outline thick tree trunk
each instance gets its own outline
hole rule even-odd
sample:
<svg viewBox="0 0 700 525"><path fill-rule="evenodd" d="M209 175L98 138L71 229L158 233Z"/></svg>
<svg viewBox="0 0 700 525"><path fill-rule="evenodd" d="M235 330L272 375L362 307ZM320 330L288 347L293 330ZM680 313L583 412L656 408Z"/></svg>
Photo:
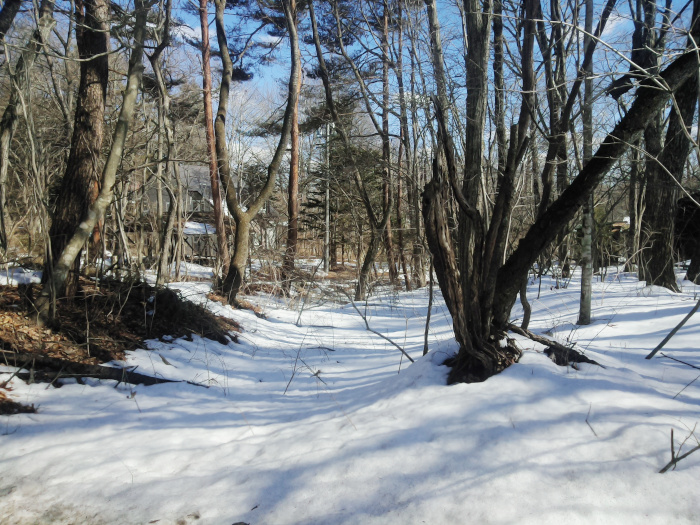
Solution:
<svg viewBox="0 0 700 525"><path fill-rule="evenodd" d="M460 187L456 184L454 150L451 142L441 45L434 0L425 0L428 12L432 55L437 89L436 108L439 149L432 180L424 193L424 215L429 244L442 291L454 320L453 326L460 350L452 364L449 381L481 381L507 367L519 357L520 351L505 338L510 310L530 268L541 253L556 237L577 212L607 171L666 102L669 94L644 86L639 89L636 102L574 181L539 217L520 242L514 253L502 264L506 251L508 217L513 207L515 175L528 146L528 132L533 111L535 82L533 66L533 52L538 3L533 0L525 2L526 19L523 24L522 59L522 101L518 123L511 128L511 138L503 173L499 177L498 191L488 231L477 205L482 201L473 198L469 190L481 191L476 181L481 173L466 159L468 176ZM697 65L697 59L688 54L664 71L661 79L675 91ZM454 241L442 214L450 205L444 193L448 185L464 220L457 238L459 254L455 257ZM484 95L479 79L485 77L485 67L471 74L472 89L468 92L467 109L469 113L471 95L475 116ZM479 24L488 19L488 9L481 13L482 5L464 5L468 28L472 22L477 29L467 29L467 35L477 36ZM560 121L567 123L585 75L579 73L561 110ZM614 5L614 0L608 0L592 41L596 42ZM472 158L482 145L468 140L465 144L465 159ZM586 49L583 67L593 59L594 44ZM469 41L469 53L483 51L483 44ZM552 141L550 146L556 160L558 142ZM480 63L484 57L474 55L473 62ZM478 129L479 123L473 121L472 126Z"/></svg>
<svg viewBox="0 0 700 525"><path fill-rule="evenodd" d="M700 240L696 239L694 244L694 248L691 254L691 258L689 266L687 271L686 278L696 284L700 284Z"/></svg>
<svg viewBox="0 0 700 525"><path fill-rule="evenodd" d="M130 56L126 87L118 119L113 137L112 146L102 172L100 193L80 218L79 224L72 235L64 243L62 251L56 254L55 262L43 286L36 304L39 324L47 323L53 320L55 313L52 308L55 296L55 291L65 289L65 284L85 243L93 233L95 228L103 218L105 211L112 201L117 172L122 159L128 131L132 121L143 70L143 47L145 38L148 7L144 4L143 0L135 0L134 47ZM76 119L76 130L83 124Z"/></svg>
<svg viewBox="0 0 700 525"><path fill-rule="evenodd" d="M674 270L674 221L676 214L680 183L682 179L684 167L691 145L690 135L697 102L698 76L697 72L679 88L675 95L675 105L671 112L663 150L658 158L651 161L659 164L652 168L648 179L649 191L647 195L646 226L649 237L647 245L642 253L645 279L648 285L658 285L674 291L679 291Z"/></svg>
<svg viewBox="0 0 700 525"><path fill-rule="evenodd" d="M235 224L236 228L234 236L233 255L231 259L227 275L222 286L224 292L229 302L235 305L239 304L237 298L240 292L245 276L245 269L248 261L249 249L250 224L252 219L245 214L241 214L235 218Z"/></svg>
<svg viewBox="0 0 700 525"><path fill-rule="evenodd" d="M58 296L74 297L78 287L81 246L72 260L73 266L64 279L53 276L54 258L61 256L69 240L73 237L80 222L96 199L100 191L99 182L102 170L100 158L104 132L104 120L108 78L109 16L109 3L105 0L77 0L75 4L77 21L76 32L81 72L70 153L58 196L50 232L50 249L45 260L43 282L47 284L61 282L62 287L52 291ZM99 239L99 226L95 223L92 235L92 245L96 246Z"/></svg>

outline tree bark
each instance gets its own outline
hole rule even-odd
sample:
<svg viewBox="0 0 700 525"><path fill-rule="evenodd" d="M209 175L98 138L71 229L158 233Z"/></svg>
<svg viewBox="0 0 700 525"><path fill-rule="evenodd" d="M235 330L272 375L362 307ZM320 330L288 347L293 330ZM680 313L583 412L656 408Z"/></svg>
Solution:
<svg viewBox="0 0 700 525"><path fill-rule="evenodd" d="M522 279L542 251L553 241L557 234L581 207L607 172L632 143L639 138L649 123L667 103L672 93L678 90L682 84L696 72L698 67L697 56L692 52L686 52L671 63L657 78L648 80L639 88L634 102L627 113L607 136L593 157L579 173L568 188L528 230L513 253L499 270L496 293L496 301L493 308L493 327L505 327ZM657 81L662 82L666 89L659 89Z"/></svg>
<svg viewBox="0 0 700 525"><path fill-rule="evenodd" d="M593 274L592 241L592 233L594 217L594 207L593 194L585 201L583 209L583 237L581 245L581 252L582 260L580 264L582 271L580 302L580 308L578 320L578 325L588 325L591 321L592 280ZM593 69L592 61L585 69L586 77L584 83L585 87L582 114L583 136L583 165L585 166L592 156L593 126L593 83L592 79ZM585 0L585 21L584 50L590 43L590 34L592 34L594 10L593 0Z"/></svg>
<svg viewBox="0 0 700 525"><path fill-rule="evenodd" d="M105 0L77 0L75 4L77 22L76 37L80 60L80 81L70 151L66 169L56 203L50 234L50 248L45 261L42 280L45 284L60 283L62 287L54 289L55 296L73 297L77 291L82 244L71 261L74 267L64 277L51 275L58 264L53 261L64 252L70 239L78 232L81 221L97 198L100 190L99 181L102 169L100 160L103 141L105 109L108 79L109 15L109 2ZM92 246L96 247L99 240L99 226L96 222L91 237Z"/></svg>
<svg viewBox="0 0 700 525"><path fill-rule="evenodd" d="M66 282L85 243L93 233L95 228L104 216L105 211L113 199L113 190L118 169L122 159L128 131L135 111L137 98L143 70L143 48L146 35L146 26L148 7L143 0L135 0L134 46L130 56L126 88L113 137L112 146L102 172L100 193L80 218L80 223L71 236L64 243L64 248L58 253L47 279L44 283L36 304L39 324L45 324L52 321L55 315L54 303L55 291L64 289ZM83 124L76 120L76 130Z"/></svg>
<svg viewBox="0 0 700 525"><path fill-rule="evenodd" d="M288 217L286 249L282 269L282 289L288 295L291 289L295 265L295 260L298 248L299 197L299 175L300 153L299 122L299 96L301 85L301 61L296 64L297 69L298 83L296 91L296 98L293 102L291 137L290 167L288 185ZM294 25L298 24L297 0L290 0L290 9L294 18Z"/></svg>
<svg viewBox="0 0 700 525"><path fill-rule="evenodd" d="M658 285L676 292L680 291L674 271L674 219L676 215L679 186L682 179L684 167L691 145L690 135L697 102L698 76L697 71L675 92L675 103L671 113L662 152L658 158L651 161L659 164L652 168L648 181L650 191L647 195L646 222L649 235L649 241L643 252L644 266L645 270L644 275L648 285Z"/></svg>

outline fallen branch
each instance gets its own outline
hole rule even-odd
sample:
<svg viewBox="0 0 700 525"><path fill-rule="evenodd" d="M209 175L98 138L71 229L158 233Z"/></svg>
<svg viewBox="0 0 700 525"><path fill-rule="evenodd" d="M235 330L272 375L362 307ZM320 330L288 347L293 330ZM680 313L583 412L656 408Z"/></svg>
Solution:
<svg viewBox="0 0 700 525"><path fill-rule="evenodd" d="M700 299L693 308L681 321L659 344L645 359L650 359L670 341L670 340L684 325L700 308Z"/></svg>
<svg viewBox="0 0 700 525"><path fill-rule="evenodd" d="M700 444L684 454L679 456L675 453L674 449L674 445L673 438L674 440L673 429L671 431L671 461L658 472L660 473L664 473L670 469L671 467L675 468L675 466L678 462L687 457L694 452L700 449Z"/></svg>
<svg viewBox="0 0 700 525"><path fill-rule="evenodd" d="M391 339L370 327L368 321L366 317L357 307L354 301L346 291L341 289L350 302L350 303L364 321L367 330L379 336L387 341L397 348L412 364L414 361L406 351Z"/></svg>
<svg viewBox="0 0 700 525"><path fill-rule="evenodd" d="M116 367L108 367L81 363L77 363L62 359L50 357L40 354L25 352L14 352L0 349L0 354L2 354L8 363L15 362L8 366L33 369L39 368L45 371L58 372L61 377L86 377L110 380L137 385L142 384L147 386L157 384L179 382L179 381L145 375L126 368ZM26 378L26 374L17 373L17 377Z"/></svg>
<svg viewBox="0 0 700 525"><path fill-rule="evenodd" d="M575 363L587 363L596 365L605 368L603 365L589 358L574 348L565 346L555 341L536 334L511 323L507 327L513 332L522 336L526 337L547 347L544 353L555 363L560 366L565 366L570 365L575 368Z"/></svg>

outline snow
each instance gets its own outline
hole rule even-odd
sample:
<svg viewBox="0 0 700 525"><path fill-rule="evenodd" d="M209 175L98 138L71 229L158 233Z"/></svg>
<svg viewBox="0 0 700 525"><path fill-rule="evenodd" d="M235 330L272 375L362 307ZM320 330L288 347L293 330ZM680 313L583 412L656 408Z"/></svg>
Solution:
<svg viewBox="0 0 700 525"><path fill-rule="evenodd" d="M23 284L40 283L41 279L41 271L34 271L20 267L8 265L4 267L0 267L0 285L5 285L16 286L19 284Z"/></svg>
<svg viewBox="0 0 700 525"><path fill-rule="evenodd" d="M182 234L189 235L204 235L215 234L216 230L215 226L209 224L189 221L185 223Z"/></svg>
<svg viewBox="0 0 700 525"><path fill-rule="evenodd" d="M685 458L673 472L657 473L670 459L670 432L674 429L676 451L700 420L699 371L663 356L647 361L644 357L694 305L700 288L684 280L681 295L646 286L627 274L613 274L594 285L592 325L577 327L579 274L566 289L557 289L549 278L528 288L533 314L530 329L564 342L571 341L606 368L583 364L579 371L556 366L541 353L541 345L517 337L525 352L520 362L482 384L444 386L448 369L440 364L456 350L447 310L438 296L432 313L429 355L422 355L428 292L384 293L358 305L372 328L394 340L417 361L412 365L388 342L365 329L364 321L351 306L340 301L289 307L263 297L255 298L267 311L267 320L206 300L209 283L176 283L181 293L239 322L244 328L236 343L225 345L200 338L148 342L148 348L131 352L126 361L143 373L194 382L143 387L93 381L54 388L13 379L11 395L20 402L39 405L39 413L0 418L0 523L138 523L273 524L636 523L700 523L700 452ZM699 367L700 315L694 316L663 350L664 354ZM680 452L698 444L691 436ZM523 315L518 304L512 316Z"/></svg>

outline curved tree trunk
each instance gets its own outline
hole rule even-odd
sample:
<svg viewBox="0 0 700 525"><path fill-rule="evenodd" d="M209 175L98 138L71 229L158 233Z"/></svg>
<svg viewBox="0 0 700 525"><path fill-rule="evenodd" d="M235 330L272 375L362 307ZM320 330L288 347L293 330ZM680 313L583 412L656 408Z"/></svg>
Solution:
<svg viewBox="0 0 700 525"><path fill-rule="evenodd" d="M249 249L250 223L273 193L276 179L291 133L294 108L294 102L298 99L300 82L300 51L296 23L296 14L289 0L282 1L290 42L291 65L286 108L279 141L267 171L267 178L261 191L244 212L240 206L228 163L228 152L225 139L225 123L232 73L232 64L228 48L224 22L224 12L227 0L215 0L216 10L216 24L217 36L224 69L220 91L219 107L215 124L217 132L217 158L228 209L233 216L236 227L233 251L228 272L222 286L223 293L232 304L236 304L238 295L244 278Z"/></svg>
<svg viewBox="0 0 700 525"><path fill-rule="evenodd" d="M109 2L105 0L77 0L75 4L77 22L76 32L81 72L70 152L66 169L56 203L50 231L50 249L45 261L43 283L61 282L62 288L53 290L57 296L73 297L77 291L82 245L73 261L73 268L64 279L55 279L53 275L54 259L61 255L90 207L97 200L101 171L101 149L103 144L105 107L108 80L109 14ZM99 225L95 224L91 244L96 247L99 240Z"/></svg>

